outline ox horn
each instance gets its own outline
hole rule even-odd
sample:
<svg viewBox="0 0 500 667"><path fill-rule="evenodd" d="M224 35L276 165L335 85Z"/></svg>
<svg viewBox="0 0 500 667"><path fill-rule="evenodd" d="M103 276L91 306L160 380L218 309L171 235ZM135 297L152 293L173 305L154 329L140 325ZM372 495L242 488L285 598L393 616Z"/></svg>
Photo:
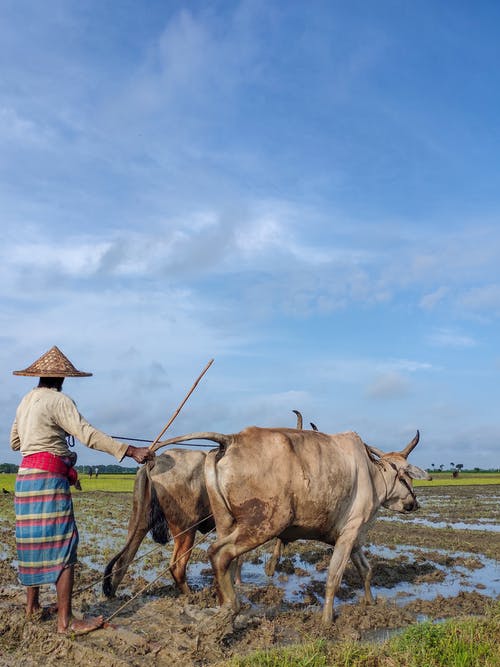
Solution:
<svg viewBox="0 0 500 667"><path fill-rule="evenodd" d="M420 435L418 429L416 433L416 434L412 441L400 452L403 457L407 458L412 451L416 446L418 444Z"/></svg>
<svg viewBox="0 0 500 667"><path fill-rule="evenodd" d="M297 410L293 410L297 417L297 422L296 429L301 430L303 429L303 421L302 414Z"/></svg>
<svg viewBox="0 0 500 667"><path fill-rule="evenodd" d="M366 445L366 442L365 445L369 451L371 453L375 455L380 458L384 457L386 455L385 454L382 450L378 449L377 448L370 445Z"/></svg>

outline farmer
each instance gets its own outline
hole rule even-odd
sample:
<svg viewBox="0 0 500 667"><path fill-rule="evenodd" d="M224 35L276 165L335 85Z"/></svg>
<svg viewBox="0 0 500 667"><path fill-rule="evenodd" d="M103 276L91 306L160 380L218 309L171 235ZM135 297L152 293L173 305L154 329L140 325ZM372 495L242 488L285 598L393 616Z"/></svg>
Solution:
<svg viewBox="0 0 500 667"><path fill-rule="evenodd" d="M39 385L25 395L17 409L11 432L11 449L20 451L23 457L17 476L15 489L16 537L20 582L27 587L27 617L40 610L39 585L55 583L57 595L57 629L60 634L69 631L80 633L89 632L103 625L103 616L76 620L72 614L72 596L78 540L78 533L74 518L70 484L77 483L76 454L70 451L66 437L71 434L88 447L114 455L120 461L126 456L133 458L137 463L143 463L153 456L148 448L131 446L115 440L90 425L78 411L72 399L61 391L65 377L85 377L93 374L78 371L56 345L26 369L12 372L16 375L39 377Z"/></svg>

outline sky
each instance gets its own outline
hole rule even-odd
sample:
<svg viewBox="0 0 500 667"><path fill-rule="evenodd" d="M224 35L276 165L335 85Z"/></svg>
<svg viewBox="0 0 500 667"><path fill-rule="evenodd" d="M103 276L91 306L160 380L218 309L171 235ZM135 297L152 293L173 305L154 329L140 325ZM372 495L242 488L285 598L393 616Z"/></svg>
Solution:
<svg viewBox="0 0 500 667"><path fill-rule="evenodd" d="M116 437L156 439L207 362L214 362L164 437L199 431L236 432L247 426L295 426L294 408L327 433L354 430L368 443L386 451L399 450L420 430L421 439L410 460L420 466L499 468L500 140L500 5L495 2L367 2L250 0L246 1L92 0L1 0L0 19L0 462L19 462L19 454L10 450L9 435L18 402L37 380L13 375L56 344L78 369L94 373L91 378L67 379L63 387L92 425ZM112 464L115 459L77 444L80 464Z"/></svg>

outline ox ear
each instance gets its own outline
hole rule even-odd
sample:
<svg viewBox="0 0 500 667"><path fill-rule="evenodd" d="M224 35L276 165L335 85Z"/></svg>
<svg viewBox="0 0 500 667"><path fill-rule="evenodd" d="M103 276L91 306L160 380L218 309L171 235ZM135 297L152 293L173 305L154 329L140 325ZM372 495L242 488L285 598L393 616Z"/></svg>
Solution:
<svg viewBox="0 0 500 667"><path fill-rule="evenodd" d="M424 470L412 464L408 464L404 469L404 471L410 478L415 479L423 479L428 480L432 479L428 473Z"/></svg>

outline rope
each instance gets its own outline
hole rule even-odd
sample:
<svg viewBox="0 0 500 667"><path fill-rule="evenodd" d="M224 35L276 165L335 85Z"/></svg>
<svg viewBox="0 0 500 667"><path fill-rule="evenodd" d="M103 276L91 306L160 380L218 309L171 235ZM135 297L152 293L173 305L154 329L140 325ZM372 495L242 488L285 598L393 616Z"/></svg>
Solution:
<svg viewBox="0 0 500 667"><path fill-rule="evenodd" d="M110 577L115 573L127 568L134 563L151 554L160 549L164 545L158 545L146 553L145 553L137 557L131 561L125 566L125 565L119 568L113 569L113 571L106 575L77 590L77 591L73 593L73 597L77 596L91 588L101 581Z"/></svg>
<svg viewBox="0 0 500 667"><path fill-rule="evenodd" d="M72 595L76 596L91 588L101 581L110 577L115 573L127 568L132 564L142 559L161 548L164 545L157 545L156 547L132 560L126 565L112 570L109 574L102 577L79 589ZM200 520L188 528L176 534L173 538L180 536L196 527L213 516L213 514L209 514L204 518ZM206 535L210 534L215 529L211 529ZM157 522L151 529L156 526L160 522ZM192 548L194 548L194 544Z"/></svg>
<svg viewBox="0 0 500 667"><path fill-rule="evenodd" d="M125 440L139 442L150 443L154 442L153 441L149 439L133 438L113 435L109 437L111 437L114 439L121 440Z"/></svg>
<svg viewBox="0 0 500 667"><path fill-rule="evenodd" d="M108 622L117 615L138 597L146 590L155 583L168 571L182 558L185 556L186 551L183 555L178 558L160 573L153 581L149 582L133 596L122 605L109 616L104 619L104 624ZM187 552L191 551L202 542L204 541L209 534L215 531L215 528L213 528L190 548Z"/></svg>
<svg viewBox="0 0 500 667"><path fill-rule="evenodd" d="M119 436L113 436L115 435L109 436L117 440L124 441L129 441L147 443L152 443L155 441L148 439L134 438ZM186 443L172 443L178 446L193 447L197 447L214 448L214 444L206 444L198 443L200 444Z"/></svg>

